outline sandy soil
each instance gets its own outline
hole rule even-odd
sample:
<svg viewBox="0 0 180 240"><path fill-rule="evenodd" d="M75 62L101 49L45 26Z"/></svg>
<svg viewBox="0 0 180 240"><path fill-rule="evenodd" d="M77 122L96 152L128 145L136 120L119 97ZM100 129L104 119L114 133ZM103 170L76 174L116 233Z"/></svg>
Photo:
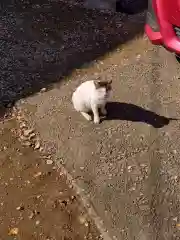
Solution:
<svg viewBox="0 0 180 240"><path fill-rule="evenodd" d="M33 240L31 239L53 240L60 239L64 240L101 239L100 235L84 209L79 198L74 192L71 185L68 184L66 178L59 168L56 168L50 156L40 154L33 150L31 147L23 146L18 138L24 136L19 134L19 125L14 117L12 119L0 124L0 134L1 138L0 149L0 165L1 169L0 174L0 235L2 240L10 239ZM34 136L32 131L30 136Z"/></svg>

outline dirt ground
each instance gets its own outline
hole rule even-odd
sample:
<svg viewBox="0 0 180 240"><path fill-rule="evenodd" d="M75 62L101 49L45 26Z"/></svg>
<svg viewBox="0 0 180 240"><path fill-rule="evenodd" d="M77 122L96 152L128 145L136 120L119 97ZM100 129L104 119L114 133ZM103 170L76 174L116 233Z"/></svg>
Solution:
<svg viewBox="0 0 180 240"><path fill-rule="evenodd" d="M38 153L28 146L23 146L19 138L23 136L19 131L20 127L16 117L0 123L0 134L1 138L0 149L0 165L1 169L0 174L0 239L5 240L9 239L33 240L31 239L54 240L60 239L64 240L101 239L100 235L97 230L94 224L89 218L86 211L83 208L80 199L74 192L71 185L68 183L66 178L60 169L56 167L50 157ZM20 131L25 131L24 127Z"/></svg>
<svg viewBox="0 0 180 240"><path fill-rule="evenodd" d="M180 234L180 160L180 133L179 129L180 109L179 94L180 90L179 77L180 66L176 61L173 55L161 47L153 46L143 34L145 15L143 11L132 16L118 13L103 13L96 10L87 10L77 4L70 4L66 0L22 1L15 4L10 0L4 1L0 13L0 71L0 85L1 115L15 104L20 114L10 121L1 124L2 132L1 140L2 146L2 190L2 223L2 238L7 239L12 232L22 239L33 239L27 234L33 234L34 239L60 239L64 237L72 239L99 238L95 225L103 235L104 239L123 240L180 240ZM73 109L71 101L72 92L82 81L96 79L113 79L113 94L107 105L108 115L98 126L86 121ZM97 218L93 218L90 212L78 207L82 203L66 182L66 176L70 176L73 180L72 186L78 186L78 195L88 203ZM26 127L21 119L26 117ZM28 131L21 131L25 126ZM79 231L80 236L73 236ZM91 218L96 224L91 224ZM69 226L70 222L76 225ZM56 169L57 164L60 168Z"/></svg>

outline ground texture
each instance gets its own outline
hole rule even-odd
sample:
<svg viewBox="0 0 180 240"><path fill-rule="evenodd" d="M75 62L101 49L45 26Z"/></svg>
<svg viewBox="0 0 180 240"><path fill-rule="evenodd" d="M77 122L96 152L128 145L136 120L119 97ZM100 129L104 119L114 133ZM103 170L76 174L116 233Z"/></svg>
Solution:
<svg viewBox="0 0 180 240"><path fill-rule="evenodd" d="M32 167L21 172L22 181L13 186L22 185L27 180L36 185L38 189L30 184L29 190L17 194L16 204L10 203L3 212L3 234L7 234L10 228L16 227L11 217L11 209L19 216L30 206L30 211L34 211L35 219L29 221L30 212L26 211L27 219L20 221L29 229L40 229L44 221L44 233L49 230L53 237L57 239L53 234L65 234L62 229L62 224L57 228L56 218L62 218L65 205L77 206L75 195L70 192L67 202L65 193L61 199L59 189L68 187L59 183L64 181L61 172L65 173L67 179L72 179L72 186L79 194L88 214L99 229L104 239L133 240L169 240L180 239L180 194L179 183L180 179L179 168L180 141L179 121L170 118L180 119L179 82L179 65L172 54L159 47L153 47L143 35L144 13L139 13L131 17L125 15L86 10L78 5L70 5L66 1L39 3L31 3L27 1L15 6L9 2L5 2L1 14L1 91L2 111L6 106L11 107L11 101L16 102L19 115L15 115L19 124L16 128L18 136L26 121L29 131L22 134L31 134L31 128L37 136L17 137L26 149L30 148L48 156L53 161L52 168L44 163L41 157L31 161ZM72 109L71 96L75 88L84 80L97 79L113 79L113 96L107 107L108 115L99 126L88 122ZM38 201L39 209L35 208L31 198L26 201L24 196L31 193L37 196L42 194L47 207ZM54 210L51 199L56 200L57 194L60 199L59 211ZM6 179L5 173L13 160L8 160L2 173ZM0 194L9 201L15 198L4 196L5 192L3 187ZM85 226L82 230L82 234L87 234L86 221L82 220ZM62 166L60 172L52 171L53 167ZM15 186L7 192L14 196ZM96 230L92 227L91 233L94 240ZM81 228L76 226L74 231L66 230L71 234ZM66 227L69 220L66 214L64 222ZM40 232L36 234L34 239L41 239ZM41 206L46 217L41 217ZM24 158L20 161L30 162L29 158ZM70 235L73 240L82 238ZM11 180L8 173L8 181L3 180L4 184ZM16 163L16 168L11 168L11 172L20 166ZM23 204L23 210L16 210ZM17 197L23 194L21 200ZM23 97L29 97L19 101ZM51 223L55 228L50 227Z"/></svg>

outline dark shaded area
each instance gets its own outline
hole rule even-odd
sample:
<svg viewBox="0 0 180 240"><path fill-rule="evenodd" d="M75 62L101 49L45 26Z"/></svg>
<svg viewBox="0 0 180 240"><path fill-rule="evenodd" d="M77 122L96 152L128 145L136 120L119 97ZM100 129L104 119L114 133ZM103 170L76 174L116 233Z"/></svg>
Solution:
<svg viewBox="0 0 180 240"><path fill-rule="evenodd" d="M73 6L62 1L45 0L43 1L22 1L16 2L8 0L8 1L1 2L0 21L0 69L1 73L0 78L0 104L6 107L9 103L13 103L22 98L40 91L41 88L47 88L51 87L53 83L59 83L64 77L69 75L75 69L80 68L97 59L112 50L144 32L144 14L140 14L129 18L130 17L117 13L102 13L94 10L86 10L78 5Z"/></svg>
<svg viewBox="0 0 180 240"><path fill-rule="evenodd" d="M136 14L141 12L147 9L148 5L148 0L143 0L145 1L139 0L117 0L116 3L116 11L119 12L130 14Z"/></svg>
<svg viewBox="0 0 180 240"><path fill-rule="evenodd" d="M174 118L169 118L162 116L159 115L151 111L147 110L143 108L130 103L114 102L110 102L108 103L107 104L107 111L108 113L107 120L125 120L135 122L141 122L146 123L153 126L155 128L161 128L164 126L169 124L171 120L179 120Z"/></svg>

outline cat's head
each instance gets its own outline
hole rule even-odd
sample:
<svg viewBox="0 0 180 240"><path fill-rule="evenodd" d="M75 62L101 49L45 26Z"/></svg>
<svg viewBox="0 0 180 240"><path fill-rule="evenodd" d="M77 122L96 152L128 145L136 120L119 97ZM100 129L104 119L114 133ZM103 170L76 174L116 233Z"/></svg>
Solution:
<svg viewBox="0 0 180 240"><path fill-rule="evenodd" d="M103 89L107 92L105 93L109 93L112 89L112 87L111 83L112 85L112 80L108 80L110 81L96 81L94 82L96 90L97 89Z"/></svg>

